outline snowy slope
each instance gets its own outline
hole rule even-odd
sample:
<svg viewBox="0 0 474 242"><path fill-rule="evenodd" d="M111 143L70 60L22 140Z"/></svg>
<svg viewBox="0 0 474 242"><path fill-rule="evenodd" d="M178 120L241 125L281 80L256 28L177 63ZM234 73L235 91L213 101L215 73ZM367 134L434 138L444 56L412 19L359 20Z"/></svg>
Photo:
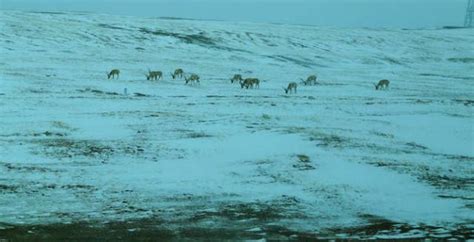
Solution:
<svg viewBox="0 0 474 242"><path fill-rule="evenodd" d="M348 228L380 223L407 224L423 232L421 236L436 233L423 228L434 226L453 231L473 222L474 166L473 116L474 68L474 31L467 29L406 30L396 29L339 29L305 26L162 19L74 13L40 13L4 11L0 13L0 229L20 224L38 224L117 221L153 218L165 222L163 226L175 230L185 227L239 230L262 234L272 226L280 226L292 231L317 234L335 228ZM316 86L299 86L297 94L285 95L282 87L316 73L321 84ZM201 76L201 85L184 85L184 80L172 80L169 73L178 67ZM263 80L259 89L245 90L229 81L234 73ZM164 71L165 79L158 81L145 81L147 68ZM375 91L372 83L385 78L391 81L389 91ZM107 80L106 72L114 68L122 70L119 80Z"/></svg>

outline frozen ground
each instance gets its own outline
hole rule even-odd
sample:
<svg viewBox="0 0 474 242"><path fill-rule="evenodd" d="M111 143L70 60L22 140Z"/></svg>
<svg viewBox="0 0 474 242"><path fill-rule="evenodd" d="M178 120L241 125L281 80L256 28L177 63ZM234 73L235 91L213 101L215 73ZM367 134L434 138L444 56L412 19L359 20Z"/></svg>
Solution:
<svg viewBox="0 0 474 242"><path fill-rule="evenodd" d="M81 236L199 238L336 238L472 238L474 217L474 145L473 141L474 69L474 30L465 29L402 30L398 29L337 29L306 26L213 22L71 13L35 13L4 11L0 13L0 236L22 238L35 235L62 238L73 235ZM300 86L297 94L284 95L282 86L314 73L319 74L320 86ZM201 85L186 86L182 80L171 80L169 73L177 67L201 75ZM259 89L246 90L228 80L235 72L263 79ZM146 81L144 74L148 68L165 71L164 81ZM392 82L389 91L374 91L373 83L385 77ZM118 80L107 80L105 72L118 67L122 73Z"/></svg>

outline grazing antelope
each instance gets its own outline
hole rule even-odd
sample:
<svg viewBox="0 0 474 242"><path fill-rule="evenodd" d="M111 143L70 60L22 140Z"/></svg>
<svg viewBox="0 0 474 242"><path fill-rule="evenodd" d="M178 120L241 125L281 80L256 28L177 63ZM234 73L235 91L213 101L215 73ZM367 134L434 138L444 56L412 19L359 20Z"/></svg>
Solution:
<svg viewBox="0 0 474 242"><path fill-rule="evenodd" d="M284 89L286 94L291 93L293 89L294 94L295 93L297 92L297 83L295 82L291 82L289 83L287 88L282 88Z"/></svg>
<svg viewBox="0 0 474 242"><path fill-rule="evenodd" d="M252 78L253 85L258 88L259 88L260 80L257 78Z"/></svg>
<svg viewBox="0 0 474 242"><path fill-rule="evenodd" d="M243 79L241 75L239 74L235 74L231 79L231 83L238 82L242 81Z"/></svg>
<svg viewBox="0 0 474 242"><path fill-rule="evenodd" d="M107 72L108 79L112 78L113 80L116 75L118 80L118 78L120 73L120 70L116 69L111 70L108 74Z"/></svg>
<svg viewBox="0 0 474 242"><path fill-rule="evenodd" d="M185 76L185 78L184 76L186 82L185 83L185 84L192 83L197 83L195 82L199 83L200 81L199 82L200 77L196 74L191 74L189 78Z"/></svg>
<svg viewBox="0 0 474 242"><path fill-rule="evenodd" d="M162 72L160 71L152 71L148 70L148 74L146 74L147 80L158 80L162 78Z"/></svg>
<svg viewBox="0 0 474 242"><path fill-rule="evenodd" d="M172 78L174 79L180 77L178 78L182 78L184 73L183 69L179 68L175 70L174 73L171 74Z"/></svg>
<svg viewBox="0 0 474 242"><path fill-rule="evenodd" d="M389 85L390 81L389 83L389 80L383 79L384 80L380 80L377 84L374 84L376 90L383 89L387 89Z"/></svg>
<svg viewBox="0 0 474 242"><path fill-rule="evenodd" d="M317 84L317 76L315 75L311 75L309 76L308 76L306 80L303 80L302 78L302 83L305 85L313 85Z"/></svg>
<svg viewBox="0 0 474 242"><path fill-rule="evenodd" d="M247 90L249 87L253 88L254 82L254 78L247 78L244 80L242 80L238 83L240 83L242 90L245 87Z"/></svg>

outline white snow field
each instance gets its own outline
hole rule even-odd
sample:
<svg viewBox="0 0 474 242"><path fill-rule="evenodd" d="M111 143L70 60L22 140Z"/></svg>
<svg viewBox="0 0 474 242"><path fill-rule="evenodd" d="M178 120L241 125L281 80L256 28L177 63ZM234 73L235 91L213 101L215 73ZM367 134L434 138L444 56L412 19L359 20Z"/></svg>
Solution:
<svg viewBox="0 0 474 242"><path fill-rule="evenodd" d="M1 11L0 20L0 238L62 238L70 236L149 238L283 239L340 238L472 238L474 227L474 29L345 29L324 27L131 17L81 13L61 13ZM229 80L236 73L261 79L260 88L244 89ZM182 79L173 80L169 74L176 68L183 68L186 73L197 73L201 80L199 85L185 85ZM318 74L319 85L299 85L296 94L285 94L282 87L293 81L298 82L312 74ZM148 69L164 71L164 80L147 81L144 75ZM382 79L390 79L390 89L376 91L373 84ZM120 69L120 78L108 80L105 73L115 68Z"/></svg>

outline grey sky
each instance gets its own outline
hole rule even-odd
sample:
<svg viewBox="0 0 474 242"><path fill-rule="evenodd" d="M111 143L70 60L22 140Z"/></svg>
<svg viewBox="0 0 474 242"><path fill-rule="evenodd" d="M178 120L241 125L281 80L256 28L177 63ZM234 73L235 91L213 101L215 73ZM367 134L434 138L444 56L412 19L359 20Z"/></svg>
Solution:
<svg viewBox="0 0 474 242"><path fill-rule="evenodd" d="M238 21L290 23L329 26L358 27L405 27L409 28L428 27L435 27L449 25L462 25L468 0L0 0L0 9L7 9L41 11L87 11L125 15L181 17L201 19L212 19Z"/></svg>

